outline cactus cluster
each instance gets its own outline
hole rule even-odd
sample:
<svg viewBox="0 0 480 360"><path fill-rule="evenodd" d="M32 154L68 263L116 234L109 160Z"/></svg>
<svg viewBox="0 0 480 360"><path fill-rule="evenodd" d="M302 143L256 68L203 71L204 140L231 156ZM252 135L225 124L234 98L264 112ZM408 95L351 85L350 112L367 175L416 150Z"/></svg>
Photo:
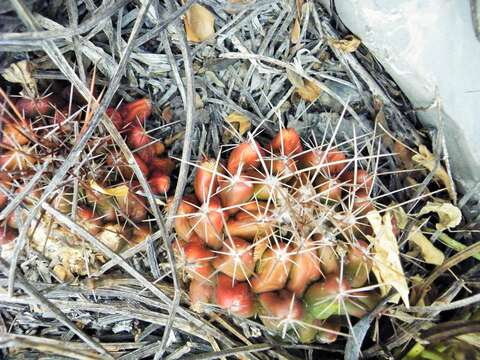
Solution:
<svg viewBox="0 0 480 360"><path fill-rule="evenodd" d="M48 165L44 173L18 207L2 214L4 218L0 225L0 244L4 245L2 251L5 257L12 248L20 227L24 225L24 220L54 173L88 125L92 114L92 104L73 101L70 91L65 91L65 97L53 94L35 98L21 97L5 97L5 103L0 114L1 133L0 144L0 211L5 208L11 199L20 194L42 164ZM50 202L57 210L70 215L78 223L116 252L127 246L138 244L152 232L146 220L149 216L149 210L131 166L105 129L99 128L95 135L88 141L86 154L82 156L74 177L78 183L70 182L61 186ZM129 103L124 103L116 108L108 108L106 112L132 152L136 164L148 180L152 193L159 195L166 194L170 186L170 175L176 164L166 156L165 145L152 137L146 129L145 122L152 112L151 102L147 99L140 99ZM45 215L40 217L40 221L32 223L31 245L56 264L55 270L63 278L69 278L73 275L84 275L96 268L105 259L93 249L86 254L86 246L66 229L56 224L54 220Z"/></svg>
<svg viewBox="0 0 480 360"><path fill-rule="evenodd" d="M262 146L252 137L215 158L205 158L197 164L192 193L183 197L174 222L177 238L174 249L180 269L189 284L190 301L195 309L208 310L216 307L240 317L258 317L268 330L283 336L294 336L306 344L317 339L323 342L334 342L343 325L348 325L350 317L361 317L374 307L379 298L374 277L370 275L372 264L371 249L366 237L373 232L364 215L378 206L371 196L375 183L375 175L360 167L360 162L332 144L324 146L311 146L305 143L294 128L282 128L268 144Z"/></svg>

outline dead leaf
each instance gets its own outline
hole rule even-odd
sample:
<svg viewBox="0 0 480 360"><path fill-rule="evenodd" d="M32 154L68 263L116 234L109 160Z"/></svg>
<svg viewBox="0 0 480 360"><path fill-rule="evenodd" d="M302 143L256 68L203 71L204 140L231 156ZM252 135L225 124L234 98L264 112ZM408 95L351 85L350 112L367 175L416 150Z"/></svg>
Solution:
<svg viewBox="0 0 480 360"><path fill-rule="evenodd" d="M128 195L129 189L127 185L122 185L114 187L109 188L105 188L103 187L93 180L90 180L90 184L89 184L92 189L103 194L116 197L124 197Z"/></svg>
<svg viewBox="0 0 480 360"><path fill-rule="evenodd" d="M193 4L185 14L184 21L185 29L188 41L199 43L204 41L212 37L215 33L215 18L213 14L205 7L201 5L197 4Z"/></svg>
<svg viewBox="0 0 480 360"><path fill-rule="evenodd" d="M445 258L443 252L436 248L426 236L422 232L420 229L414 226L407 239L412 242L420 251L421 255L427 264L440 265L444 262Z"/></svg>
<svg viewBox="0 0 480 360"><path fill-rule="evenodd" d="M430 152L426 146L420 144L419 149L419 153L414 155L412 158L413 161L431 171L435 168L437 162L437 158ZM441 181L445 186L448 192L451 199L456 203L457 199L457 196L452 179L450 177L446 171L440 163L436 169L435 173L435 177Z"/></svg>
<svg viewBox="0 0 480 360"><path fill-rule="evenodd" d="M400 260L400 255L397 240L393 232L390 212L386 213L383 218L378 211L374 210L369 212L366 216L374 230L375 236L366 236L373 246L373 264L372 269L379 283L381 284L380 289L383 296L387 294L392 286L397 290L404 303L407 308L409 307L409 290L407 282ZM390 300L393 302L398 302L399 298Z"/></svg>
<svg viewBox="0 0 480 360"><path fill-rule="evenodd" d="M291 40L292 44L296 44L299 42L300 36L301 31L300 22L297 17L296 19L295 17L293 24L291 34Z"/></svg>
<svg viewBox="0 0 480 360"><path fill-rule="evenodd" d="M350 53L355 52L361 43L361 40L356 37L352 35L348 35L343 39L329 39L328 41L329 45L339 50Z"/></svg>
<svg viewBox="0 0 480 360"><path fill-rule="evenodd" d="M231 128L233 128L237 131L239 135L243 135L250 130L251 126L251 120L243 114L237 112L233 112L226 117L225 121L230 124L224 133L223 140L224 143L227 143L235 136L236 132Z"/></svg>
<svg viewBox="0 0 480 360"><path fill-rule="evenodd" d="M26 60L23 60L12 64L6 69L2 75L4 79L10 82L22 84L24 92L27 97L33 98L37 97L38 93L36 80L33 78L32 73L34 69L34 64Z"/></svg>
<svg viewBox="0 0 480 360"><path fill-rule="evenodd" d="M397 227L403 231L406 227L408 223L408 216L405 211L402 207L396 207L390 212L392 212L395 218L397 223ZM391 206L395 206L395 203L392 203Z"/></svg>
<svg viewBox="0 0 480 360"><path fill-rule="evenodd" d="M321 90L315 83L309 80L303 78L296 73L287 69L286 73L288 78L292 85L296 87L296 93L302 98L307 101L313 102L320 96Z"/></svg>
<svg viewBox="0 0 480 360"><path fill-rule="evenodd" d="M427 202L427 204L420 210L419 215L424 215L433 212L437 213L439 217L439 223L436 224L436 228L441 231L445 230L449 230L459 225L462 218L462 214L460 209L450 203L444 202Z"/></svg>

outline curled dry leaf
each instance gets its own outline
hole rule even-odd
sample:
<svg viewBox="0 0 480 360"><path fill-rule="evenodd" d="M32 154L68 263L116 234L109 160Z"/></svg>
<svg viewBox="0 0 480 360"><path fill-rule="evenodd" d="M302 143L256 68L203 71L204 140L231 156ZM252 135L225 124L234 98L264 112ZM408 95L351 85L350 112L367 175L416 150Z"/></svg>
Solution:
<svg viewBox="0 0 480 360"><path fill-rule="evenodd" d="M442 182L445 186L448 192L451 199L455 204L457 200L457 196L453 182L448 173L440 164L437 166L437 158L430 152L426 146L420 144L419 149L419 153L414 155L412 159L414 162L424 167L430 171L432 171L436 168L435 173L435 177Z"/></svg>
<svg viewBox="0 0 480 360"><path fill-rule="evenodd" d="M89 184L91 188L92 189L100 193L111 196L120 197L127 196L129 191L129 190L128 186L124 185L117 186L108 188L103 187L93 180L90 180L90 184Z"/></svg>
<svg viewBox="0 0 480 360"><path fill-rule="evenodd" d="M215 33L215 26L214 28L215 19L214 15L205 7L201 5L197 4L193 4L187 12L184 18L184 22L187 39L192 42L202 42L212 37Z"/></svg>
<svg viewBox="0 0 480 360"><path fill-rule="evenodd" d="M409 235L408 240L414 244L419 250L421 255L424 259L426 263L436 265L440 265L444 262L445 258L443 252L436 248L430 241L421 231L420 229L414 226L411 231Z"/></svg>
<svg viewBox="0 0 480 360"><path fill-rule="evenodd" d="M286 71L287 77L292 85L296 87L296 93L303 99L307 101L313 102L320 96L321 90L315 83L309 80L303 78L296 73L292 71L287 69Z"/></svg>
<svg viewBox="0 0 480 360"><path fill-rule="evenodd" d="M22 84L25 95L32 98L37 97L38 93L36 80L33 78L32 73L34 69L34 65L29 61L23 60L12 64L6 69L2 75L4 79L10 82Z"/></svg>
<svg viewBox="0 0 480 360"><path fill-rule="evenodd" d="M234 136L236 132L240 135L241 136L243 135L251 129L251 120L243 114L237 112L233 112L226 117L225 121L229 124L226 131L224 132L223 139L224 143L228 143ZM237 130L236 131L232 130L234 129Z"/></svg>
<svg viewBox="0 0 480 360"><path fill-rule="evenodd" d="M351 53L356 51L361 43L361 40L352 35L348 35L343 39L329 39L328 44L329 42L329 45L341 51Z"/></svg>
<svg viewBox="0 0 480 360"><path fill-rule="evenodd" d="M374 210L369 212L366 216L372 226L375 236L366 236L373 246L373 260L372 269L379 283L381 284L380 289L383 296L387 295L392 286L397 290L404 303L407 308L409 307L409 290L407 282L400 260L399 248L393 230L391 218L391 214L387 213L382 217L378 211ZM397 302L398 298L391 300Z"/></svg>
<svg viewBox="0 0 480 360"><path fill-rule="evenodd" d="M441 231L445 230L449 230L455 227L460 224L462 217L461 210L457 207L450 203L444 202L427 202L427 204L420 210L419 215L424 215L433 212L437 213L439 218L439 223L436 224L436 228Z"/></svg>

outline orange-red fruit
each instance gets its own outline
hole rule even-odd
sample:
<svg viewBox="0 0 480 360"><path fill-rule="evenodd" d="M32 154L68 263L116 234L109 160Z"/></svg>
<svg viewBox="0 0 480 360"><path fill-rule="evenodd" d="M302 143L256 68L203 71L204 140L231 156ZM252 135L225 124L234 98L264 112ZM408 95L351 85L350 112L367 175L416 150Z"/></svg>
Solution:
<svg viewBox="0 0 480 360"><path fill-rule="evenodd" d="M252 167L254 168L259 166L260 164L259 156L263 156L264 151L256 141L247 141L249 142L242 143L235 147L231 153L228 160L227 168L230 174L236 174L240 166L243 171Z"/></svg>
<svg viewBox="0 0 480 360"><path fill-rule="evenodd" d="M155 171L151 176L148 181L151 189L153 193L159 195L167 193L170 187L170 178L169 176L162 173L163 172Z"/></svg>
<svg viewBox="0 0 480 360"><path fill-rule="evenodd" d="M152 111L152 102L148 99L144 98L122 105L121 109L121 113L124 120L124 126L139 125L143 125L146 119L151 115Z"/></svg>
<svg viewBox="0 0 480 360"><path fill-rule="evenodd" d="M282 289L282 290L275 292L268 292L260 294L258 297L259 302L262 307L262 316L260 316L265 325L272 329L277 329L279 322L286 320L294 321L302 319L304 312L302 304L295 294L287 290Z"/></svg>
<svg viewBox="0 0 480 360"><path fill-rule="evenodd" d="M213 266L219 271L237 280L242 281L247 279L254 273L255 262L253 256L253 248L250 243L240 238L233 237L225 240L224 245L213 262Z"/></svg>
<svg viewBox="0 0 480 360"><path fill-rule="evenodd" d="M134 158L137 163L138 166L141 171L145 177L148 176L149 172L149 168L148 167L144 161L141 157L137 155L133 155Z"/></svg>
<svg viewBox="0 0 480 360"><path fill-rule="evenodd" d="M317 252L317 248L314 242L306 240L302 246L297 248L293 257L293 264L290 272L290 276L287 285L287 289L293 292L296 296L300 297L304 292L308 284L320 278L321 274L320 261Z"/></svg>
<svg viewBox="0 0 480 360"><path fill-rule="evenodd" d="M215 301L217 305L235 315L248 318L254 315L255 311L254 297L247 283L234 281L233 279L225 275L221 274L218 277L217 285L215 293Z"/></svg>
<svg viewBox="0 0 480 360"><path fill-rule="evenodd" d="M77 214L80 221L80 225L82 225L87 231L93 235L97 234L101 229L101 225L102 223L100 219L96 215L93 210L92 210L88 208L79 206L77 209Z"/></svg>
<svg viewBox="0 0 480 360"><path fill-rule="evenodd" d="M20 98L16 101L15 105L17 109L27 117L31 117L41 115L46 115L52 111L53 107L51 106L49 96L36 99L24 98Z"/></svg>
<svg viewBox="0 0 480 360"><path fill-rule="evenodd" d="M145 219L147 215L147 210L146 201L144 197L138 195L133 193L134 192L129 191L127 196L117 197L117 199L120 208L125 215L131 220L135 222L139 222Z"/></svg>
<svg viewBox="0 0 480 360"><path fill-rule="evenodd" d="M220 199L216 196L209 198L208 203L204 203L190 219L190 224L197 235L205 241L208 246L214 249L221 249L223 242L223 236L224 216Z"/></svg>
<svg viewBox="0 0 480 360"><path fill-rule="evenodd" d="M29 139L24 135L22 133L20 129L29 126L25 123L21 124L16 124L11 121L9 121L4 118L0 116L0 120L3 124L2 135L1 139L3 144L11 147L15 147L19 145L24 145L28 143Z"/></svg>
<svg viewBox="0 0 480 360"><path fill-rule="evenodd" d="M278 243L265 251L257 266L256 277L253 278L251 282L253 292L258 293L273 291L283 289L287 281L292 264L292 247L284 243Z"/></svg>
<svg viewBox="0 0 480 360"><path fill-rule="evenodd" d="M355 185L360 189L365 191L368 193L371 191L373 183L373 176L371 175L366 171L362 169L357 169L357 171L349 171L345 173L342 177L343 180L351 183Z"/></svg>
<svg viewBox="0 0 480 360"><path fill-rule="evenodd" d="M204 304L208 304L212 302L214 295L215 290L213 285L208 281L204 280L192 279L189 286L189 295L191 307L195 309L200 310Z"/></svg>
<svg viewBox="0 0 480 360"><path fill-rule="evenodd" d="M257 237L264 236L273 232L273 226L272 222L265 218L269 215L265 215L264 212L260 213L254 213L250 214L245 212L237 213L234 219L230 219L227 223L228 232L231 236L235 236L250 240L252 240Z"/></svg>
<svg viewBox="0 0 480 360"><path fill-rule="evenodd" d="M124 126L124 121L120 111L119 111L114 108L110 107L106 109L106 114L112 121L112 122L118 131L123 130Z"/></svg>
<svg viewBox="0 0 480 360"><path fill-rule="evenodd" d="M239 206L246 203L252 198L254 191L254 187L251 181L247 177L234 175L233 177L227 179L225 178L219 178L218 182L220 186L220 196L224 207L228 209L224 210L229 214L235 213L239 210Z"/></svg>
<svg viewBox="0 0 480 360"><path fill-rule="evenodd" d="M150 169L152 172L156 172L156 171L164 173L166 175L170 175L173 171L175 168L175 164L173 160L167 157L160 158L158 157L154 157L149 164Z"/></svg>
<svg viewBox="0 0 480 360"><path fill-rule="evenodd" d="M374 210L374 206L372 201L368 195L368 193L362 189L359 190L355 192L352 207L355 213L358 214L366 214L371 211Z"/></svg>
<svg viewBox="0 0 480 360"><path fill-rule="evenodd" d="M213 273L213 267L211 261L214 257L213 252L209 250L201 243L197 241L191 241L184 246L183 249L185 255L186 269L187 273L194 279L204 281L210 279Z"/></svg>
<svg viewBox="0 0 480 360"><path fill-rule="evenodd" d="M150 162L153 157L155 153L155 149L153 144L149 144L153 141L152 140L145 131L143 127L139 126L133 126L128 133L127 142L129 146L132 150L137 150L136 153L146 162Z"/></svg>
<svg viewBox="0 0 480 360"><path fill-rule="evenodd" d="M9 243L15 239L17 235L16 231L13 229L9 227L3 225L1 226L0 227L0 245L4 245Z"/></svg>
<svg viewBox="0 0 480 360"><path fill-rule="evenodd" d="M347 158L344 152L336 150L331 150L326 153L318 149L311 149L300 156L299 160L303 167L318 167L326 173L330 175L337 175L343 171L348 164Z"/></svg>
<svg viewBox="0 0 480 360"><path fill-rule="evenodd" d="M321 182L318 188L319 193L322 197L327 199L329 200L340 201L342 198L342 190L340 185L338 181L334 179L323 179L325 180L321 180Z"/></svg>
<svg viewBox="0 0 480 360"><path fill-rule="evenodd" d="M204 159L199 165L195 176L194 183L194 189L196 197L202 202L206 202L211 195L216 193L218 185L218 174L222 172L221 167L218 162L214 159Z"/></svg>
<svg viewBox="0 0 480 360"><path fill-rule="evenodd" d="M190 238L194 233L190 224L190 215L196 212L196 201L193 197L189 196L185 196L180 202L178 208L177 213L175 217L174 224L176 234L178 238L188 242ZM173 205L173 198L169 198L167 202L168 209Z"/></svg>
<svg viewBox="0 0 480 360"><path fill-rule="evenodd" d="M279 131L272 141L271 144L272 149L275 153L288 156L300 153L303 149L300 136L295 129L291 128L284 128Z"/></svg>

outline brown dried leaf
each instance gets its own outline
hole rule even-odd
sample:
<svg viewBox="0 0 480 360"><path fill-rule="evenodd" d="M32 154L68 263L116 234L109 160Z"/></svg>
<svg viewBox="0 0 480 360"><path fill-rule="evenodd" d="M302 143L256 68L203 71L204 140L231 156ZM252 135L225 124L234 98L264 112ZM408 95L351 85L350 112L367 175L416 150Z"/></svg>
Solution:
<svg viewBox="0 0 480 360"><path fill-rule="evenodd" d="M369 212L366 216L370 223L374 231L375 236L366 236L373 246L373 262L372 269L379 283L381 284L380 289L383 296L387 294L392 286L397 290L404 303L407 308L409 307L409 290L407 282L400 260L400 254L397 241L392 229L391 214L388 212L382 217L378 211L374 210ZM398 297L390 301L398 302Z"/></svg>
<svg viewBox="0 0 480 360"><path fill-rule="evenodd" d="M328 41L329 45L333 47L342 51L350 53L355 52L361 43L361 40L352 35L348 35L343 39L329 39Z"/></svg>
<svg viewBox="0 0 480 360"><path fill-rule="evenodd" d="M413 161L431 171L435 168L437 162L437 158L430 152L426 146L420 144L419 149L419 153L414 155L412 158ZM456 203L457 196L453 182L448 173L444 168L444 167L439 164L436 169L435 173L435 177L441 181L445 186L448 192L451 199Z"/></svg>
<svg viewBox="0 0 480 360"><path fill-rule="evenodd" d="M250 130L251 126L251 120L243 114L237 112L233 112L226 117L225 121L230 124L224 134L223 139L223 143L227 143L234 137L236 132L231 129L233 128L237 131L239 135L243 135Z"/></svg>
<svg viewBox="0 0 480 360"><path fill-rule="evenodd" d="M189 41L198 43L206 40L212 37L215 33L215 18L213 14L205 7L201 5L197 4L193 4L190 8L186 13L184 18L184 22L186 34Z"/></svg>
<svg viewBox="0 0 480 360"><path fill-rule="evenodd" d="M6 69L2 75L4 79L10 82L22 84L25 95L32 98L37 97L38 93L36 80L33 78L32 73L34 69L34 64L27 60L23 60L12 64Z"/></svg>

